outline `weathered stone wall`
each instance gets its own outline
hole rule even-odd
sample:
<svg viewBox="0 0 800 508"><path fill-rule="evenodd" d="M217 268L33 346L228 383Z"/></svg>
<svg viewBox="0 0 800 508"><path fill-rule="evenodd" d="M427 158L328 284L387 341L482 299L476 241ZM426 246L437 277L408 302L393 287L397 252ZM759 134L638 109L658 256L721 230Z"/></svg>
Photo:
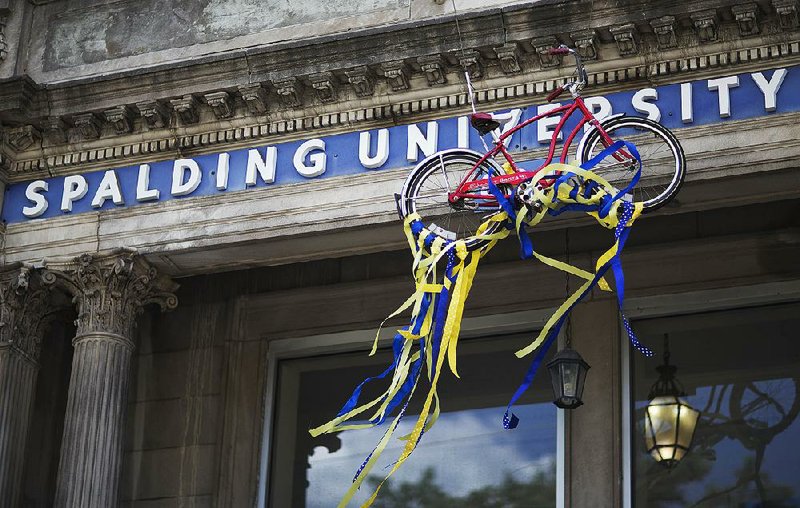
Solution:
<svg viewBox="0 0 800 508"><path fill-rule="evenodd" d="M265 381L268 373L266 354L273 340L373 328L413 289L408 275L410 256L405 250L394 251L181 279L180 308L142 324L135 393L129 411L123 499L137 506L195 502L200 506L252 506L258 482ZM629 298L677 295L686 292L798 280L800 270L794 261L800 253L800 201L793 199L764 204L663 216L636 224L623 259ZM569 453L574 453L568 492L575 506L585 506L592 499L604 499L613 507L619 498L620 441L618 436L621 386L616 304L612 295L597 292L575 311L576 344L593 367L586 397L594 402L573 415ZM465 317L552 308L563 299L564 274L535 262L519 260L515 242L511 239L497 246L481 264ZM586 269L610 241L610 232L594 224L573 225L570 229L570 260ZM536 247L545 254L563 257L565 230L552 230L533 234ZM371 333L364 333L362 348L371 342ZM528 365L520 360L520 373Z"/></svg>
<svg viewBox="0 0 800 508"><path fill-rule="evenodd" d="M51 82L102 74L106 72L188 60L227 51L234 51L249 47L290 42L303 43L314 37L343 34L349 31L399 23L423 21L453 12L450 2L437 3L430 0L340 0L325 2L302 0L287 2L276 0L126 0L111 2L92 0L62 0L40 3L32 9L33 26L42 28L31 32L25 53L21 55L28 73L40 82ZM465 11L522 3L518 1L498 0L481 2L471 1L459 2L459 9Z"/></svg>

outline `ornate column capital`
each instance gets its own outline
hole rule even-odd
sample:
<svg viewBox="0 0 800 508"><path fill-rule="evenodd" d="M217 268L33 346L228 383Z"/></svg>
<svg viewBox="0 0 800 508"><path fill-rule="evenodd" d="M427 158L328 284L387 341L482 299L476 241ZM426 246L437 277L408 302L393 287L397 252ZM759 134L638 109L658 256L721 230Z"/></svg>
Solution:
<svg viewBox="0 0 800 508"><path fill-rule="evenodd" d="M173 294L179 285L161 275L140 256L129 250L118 250L107 254L84 254L69 262L48 262L43 277L68 291L73 297L78 312L76 342L87 336L100 334L106 336L113 335L132 347L132 335L136 319L146 304L156 303L164 310L174 309L177 305L177 297Z"/></svg>
<svg viewBox="0 0 800 508"><path fill-rule="evenodd" d="M44 327L53 313L50 309L49 292L52 287L46 278L41 277L33 268L17 265L4 268L0 272L0 347L12 347L33 363L38 364Z"/></svg>

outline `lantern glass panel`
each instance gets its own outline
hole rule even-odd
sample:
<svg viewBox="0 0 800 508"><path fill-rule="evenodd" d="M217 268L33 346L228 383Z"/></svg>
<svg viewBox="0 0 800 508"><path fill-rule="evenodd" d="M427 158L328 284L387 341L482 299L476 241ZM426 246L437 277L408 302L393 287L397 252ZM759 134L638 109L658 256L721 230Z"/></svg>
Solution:
<svg viewBox="0 0 800 508"><path fill-rule="evenodd" d="M563 396L573 398L577 396L577 387L579 379L579 365L576 363L564 363L560 365L561 371L561 377L563 381Z"/></svg>
<svg viewBox="0 0 800 508"><path fill-rule="evenodd" d="M699 417L699 412L687 404L683 399L679 399L681 404L680 409L680 421L678 441L679 445L687 449L691 446L692 440L697 422Z"/></svg>

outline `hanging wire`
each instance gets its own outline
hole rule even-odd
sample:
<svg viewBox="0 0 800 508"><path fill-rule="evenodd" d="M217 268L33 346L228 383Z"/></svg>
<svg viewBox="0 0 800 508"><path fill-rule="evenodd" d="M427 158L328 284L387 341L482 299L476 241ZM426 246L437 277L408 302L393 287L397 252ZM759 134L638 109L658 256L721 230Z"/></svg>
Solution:
<svg viewBox="0 0 800 508"><path fill-rule="evenodd" d="M468 89L468 95L473 113L477 112L474 100L474 91L468 69L464 63L464 59L466 55L462 33L460 29L460 25L455 0L451 0L457 32L460 51L461 53L460 63L463 69Z"/></svg>
<svg viewBox="0 0 800 508"><path fill-rule="evenodd" d="M669 335L665 333L664 336L664 363L665 365L669 365L669 361L671 356L669 348Z"/></svg>

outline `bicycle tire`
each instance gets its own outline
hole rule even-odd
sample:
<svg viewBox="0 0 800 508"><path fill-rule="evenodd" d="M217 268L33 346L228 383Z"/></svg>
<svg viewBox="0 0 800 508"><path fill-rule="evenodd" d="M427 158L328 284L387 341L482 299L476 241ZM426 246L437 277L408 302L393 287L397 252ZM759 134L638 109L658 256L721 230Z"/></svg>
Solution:
<svg viewBox="0 0 800 508"><path fill-rule="evenodd" d="M749 427L751 431L768 440L787 429L800 414L800 380L796 378L785 378L781 379L760 381L767 384L785 381L793 386L794 392L791 396L791 400L785 407L780 406L777 413L783 413L777 422L761 421L757 418L748 418L751 414L744 410L743 404L746 390L750 390L757 395L754 399L746 402L751 411L760 409L753 403L765 400L770 404L778 406L780 402L787 402L772 394L763 394L751 387L755 385L756 381L745 383L735 383L732 388L729 400L729 410L732 420L743 423ZM760 389L766 391L773 387L768 386Z"/></svg>
<svg viewBox="0 0 800 508"><path fill-rule="evenodd" d="M478 228L486 219L500 211L499 205L488 206L470 198L465 198L455 205L449 202L448 196L462 180L467 172L479 163L483 155L475 151L464 149L451 149L438 152L421 161L409 174L402 188L398 205L400 214L403 219L413 213L417 213L428 230L447 241L464 240L468 250L477 250L487 245L491 240L475 237ZM473 179L484 179L491 169L495 175L503 173L502 169L493 159L484 160L473 175ZM491 224L484 234L494 233L504 226L500 221ZM488 194L488 188L481 188L478 192Z"/></svg>
<svg viewBox="0 0 800 508"><path fill-rule="evenodd" d="M670 202L676 195L684 181L686 168L685 155L681 145L671 131L657 122L645 118L622 116L600 123L604 131L615 141L621 139L633 143L639 151L642 161L642 174L638 184L632 189L633 201L643 201L643 213L651 212ZM634 173L633 165L618 161L609 156L591 170L605 178L613 185L623 188L630 180ZM583 143L579 159L581 163L591 160L605 148L599 130L593 129Z"/></svg>

